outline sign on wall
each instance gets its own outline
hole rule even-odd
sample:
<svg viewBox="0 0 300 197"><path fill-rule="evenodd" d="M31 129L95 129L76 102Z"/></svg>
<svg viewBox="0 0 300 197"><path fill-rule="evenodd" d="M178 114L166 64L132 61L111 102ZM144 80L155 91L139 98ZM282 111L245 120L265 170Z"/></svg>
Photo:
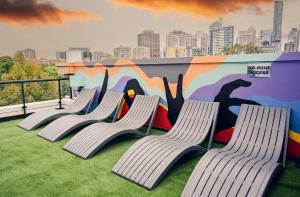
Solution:
<svg viewBox="0 0 300 197"><path fill-rule="evenodd" d="M248 64L247 75L250 77L262 78L266 78L270 77L271 73L271 64L269 63L262 63L256 64L250 63L252 64Z"/></svg>

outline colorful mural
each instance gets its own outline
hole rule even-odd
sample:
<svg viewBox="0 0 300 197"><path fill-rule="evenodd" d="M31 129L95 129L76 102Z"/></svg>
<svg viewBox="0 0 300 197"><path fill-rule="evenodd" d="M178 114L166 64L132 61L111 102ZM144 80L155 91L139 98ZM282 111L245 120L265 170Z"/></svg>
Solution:
<svg viewBox="0 0 300 197"><path fill-rule="evenodd" d="M226 142L230 139L237 116L239 112L239 106L244 103L271 106L290 107L292 111L288 155L295 157L300 157L300 90L299 84L300 82L300 53L290 53L288 54L267 54L201 57L178 59L169 59L125 61L118 61L108 65L97 63L89 65L75 63L73 64L59 65L74 74L71 79L71 85L76 87L81 86L88 88L95 88L106 84L107 89L112 89L118 91L124 91L126 94L120 116L124 115L130 107L135 94L159 95L161 99L157 115L154 124L155 127L165 130L169 130L175 122L185 99L216 101L221 102L221 106L218 121L215 139L219 141ZM267 63L271 63L271 77L267 78L255 78L247 76L247 67L249 63ZM106 75L106 83L102 83Z"/></svg>

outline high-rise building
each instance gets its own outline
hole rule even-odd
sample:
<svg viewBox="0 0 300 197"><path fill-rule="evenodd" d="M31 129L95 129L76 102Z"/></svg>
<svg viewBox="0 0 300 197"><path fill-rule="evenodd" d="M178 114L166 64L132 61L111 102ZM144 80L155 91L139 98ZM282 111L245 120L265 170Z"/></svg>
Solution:
<svg viewBox="0 0 300 197"><path fill-rule="evenodd" d="M150 57L150 49L148 47L140 46L139 47L133 48L133 59L149 59Z"/></svg>
<svg viewBox="0 0 300 197"><path fill-rule="evenodd" d="M196 48L197 44L197 39L196 35L192 35L183 31L175 30L170 32L169 32L166 37L166 53L167 57L171 58L172 57L185 57L192 56L192 52L193 48Z"/></svg>
<svg viewBox="0 0 300 197"><path fill-rule="evenodd" d="M66 60L66 52L64 51L60 51L56 52L56 60L59 62L65 62Z"/></svg>
<svg viewBox="0 0 300 197"><path fill-rule="evenodd" d="M288 37L288 41L287 45L288 44L287 48L289 48L289 52L295 52L299 50L299 41L300 31L296 28L292 28L289 32ZM289 46L293 46L294 47L289 47Z"/></svg>
<svg viewBox="0 0 300 197"><path fill-rule="evenodd" d="M283 5L283 0L274 0L274 10L273 27L273 31L272 38L273 46L275 46L280 52L281 48L282 32L282 23Z"/></svg>
<svg viewBox="0 0 300 197"><path fill-rule="evenodd" d="M24 56L27 60L36 60L36 53L34 49L26 49L22 51L22 52Z"/></svg>
<svg viewBox="0 0 300 197"><path fill-rule="evenodd" d="M229 47L232 47L234 43L234 26L225 26L221 29L224 31L224 48L227 47L225 48Z"/></svg>
<svg viewBox="0 0 300 197"><path fill-rule="evenodd" d="M89 48L81 47L70 47L66 52L66 61L69 62L87 62L92 60L92 53L91 53Z"/></svg>
<svg viewBox="0 0 300 197"><path fill-rule="evenodd" d="M285 42L284 48L284 52L296 52L297 50L294 42L287 42L286 44Z"/></svg>
<svg viewBox="0 0 300 197"><path fill-rule="evenodd" d="M256 30L252 27L251 26L248 30L244 31L239 31L238 34L237 40L237 44L244 45L250 44L254 45L256 42Z"/></svg>
<svg viewBox="0 0 300 197"><path fill-rule="evenodd" d="M223 26L222 22L222 18L219 19L219 20L213 23L209 26L210 50L210 54L213 55L219 54L227 47L232 47L234 43L234 27L232 26Z"/></svg>
<svg viewBox="0 0 300 197"><path fill-rule="evenodd" d="M130 47L124 46L120 45L122 46L120 46L116 48L114 48L114 56L118 59L130 59L132 56L132 49Z"/></svg>
<svg viewBox="0 0 300 197"><path fill-rule="evenodd" d="M208 34L205 33L201 31L199 31L196 33L197 39L197 45L196 49L192 50L195 52L193 52L193 56L197 56L208 55L209 47L208 48L209 43L209 39Z"/></svg>
<svg viewBox="0 0 300 197"><path fill-rule="evenodd" d="M262 30L261 29L259 37L260 36L261 38L261 45L264 46L271 46L272 44L272 30Z"/></svg>
<svg viewBox="0 0 300 197"><path fill-rule="evenodd" d="M155 33L151 30L146 30L142 33L138 34L138 47L142 46L150 49L150 58L160 58L160 35L156 33Z"/></svg>

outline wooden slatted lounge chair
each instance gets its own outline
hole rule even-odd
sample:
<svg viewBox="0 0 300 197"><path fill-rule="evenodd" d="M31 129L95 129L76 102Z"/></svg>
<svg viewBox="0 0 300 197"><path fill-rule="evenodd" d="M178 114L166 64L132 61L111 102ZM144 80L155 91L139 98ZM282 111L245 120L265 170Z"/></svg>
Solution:
<svg viewBox="0 0 300 197"><path fill-rule="evenodd" d="M209 131L211 130L210 140L208 149L209 148L213 138L217 115L218 113L219 103L213 102L203 102L189 100L185 101L178 118L174 126L168 133L161 136L148 136L138 141L125 153L111 171L127 179L148 189L151 189L157 185L167 172L181 157L189 152L201 149L200 145L208 135Z"/></svg>
<svg viewBox="0 0 300 197"><path fill-rule="evenodd" d="M60 118L54 121L41 130L38 134L41 137L52 142L57 141L61 139L66 135L75 129L79 127L86 126L94 123L99 122L111 116L113 112L117 109L113 122L114 122L119 106L123 98L124 92L106 91L106 92L101 102L96 109L92 112L88 114L84 115L68 115Z"/></svg>
<svg viewBox="0 0 300 197"><path fill-rule="evenodd" d="M283 154L282 165L285 166L285 161L287 146L289 123L290 113L290 109L284 108L278 108L248 105L242 105L238 119L236 124L234 133L229 143L223 149L212 149L205 154L198 163L191 175L182 193L182 197L201 196L263 196L275 172L281 166L278 162L280 158L283 149Z"/></svg>
<svg viewBox="0 0 300 197"><path fill-rule="evenodd" d="M124 117L120 120L113 123L103 123L105 122L96 123L87 127L78 133L66 144L65 143L64 149L85 159L89 158L92 156L101 148L106 144L117 137L126 134L136 134L144 136L145 134L142 132L138 131L138 129L145 125L150 118L150 122L146 135L147 135L152 125L155 115L159 100L159 96L147 96L137 95L130 109Z"/></svg>
<svg viewBox="0 0 300 197"><path fill-rule="evenodd" d="M82 90L77 99L72 104L72 105L65 109L61 109L45 110L39 111L29 116L19 123L18 126L26 130L33 130L45 123L66 115L71 114L75 114L80 112L86 108L87 108L89 104L92 100L94 97L96 90L92 89L91 90L85 89L83 90Z"/></svg>

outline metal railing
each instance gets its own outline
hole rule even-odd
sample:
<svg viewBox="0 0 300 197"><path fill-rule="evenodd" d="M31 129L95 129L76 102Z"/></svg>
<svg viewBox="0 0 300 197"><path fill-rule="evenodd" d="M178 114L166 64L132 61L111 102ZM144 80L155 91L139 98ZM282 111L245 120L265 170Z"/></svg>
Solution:
<svg viewBox="0 0 300 197"><path fill-rule="evenodd" d="M64 78L46 79L27 80L18 80L4 81L0 81L0 85L15 84L20 84L21 88L20 95L21 93L22 106L24 119L26 116L26 107L27 109L26 103L25 92L25 88L24 84L29 83L33 83L38 82L38 83L42 82L46 82L57 81L58 87L58 94L59 100L58 105L59 103L59 108L62 109L62 98L61 85L61 81L68 80L69 80L69 77ZM72 100L72 91L70 86L70 97Z"/></svg>

